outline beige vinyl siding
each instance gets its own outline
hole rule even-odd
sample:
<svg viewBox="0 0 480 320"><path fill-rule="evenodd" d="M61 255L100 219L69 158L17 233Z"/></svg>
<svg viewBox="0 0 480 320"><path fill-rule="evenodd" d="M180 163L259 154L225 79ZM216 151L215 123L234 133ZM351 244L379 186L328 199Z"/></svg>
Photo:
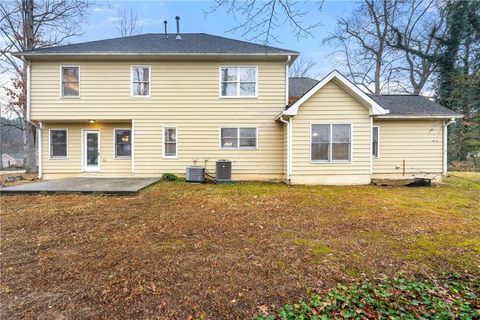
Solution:
<svg viewBox="0 0 480 320"><path fill-rule="evenodd" d="M403 160L405 160L406 175L429 173L435 174L441 174L442 170L443 156L443 124L441 120L374 120L374 126L379 126L379 158L373 160L373 174L378 177L383 174L392 174L401 175L403 170Z"/></svg>
<svg viewBox="0 0 480 320"><path fill-rule="evenodd" d="M195 62L183 61L160 61L148 62L141 60L120 62L109 62L103 61L74 63L80 67L80 98L60 99L60 66L73 64L69 62L48 62L34 61L31 69L32 77L31 118L37 120L122 119L158 117L174 117L179 121L199 122L211 119L213 114L217 120L227 120L236 117L240 119L255 119L260 115L274 115L283 109L285 102L285 62L272 61L259 63L235 61L222 62L204 61ZM225 65L231 66L242 65L258 65L258 98L219 98L219 67ZM130 97L130 65L151 65L151 97Z"/></svg>
<svg viewBox="0 0 480 320"><path fill-rule="evenodd" d="M206 160L207 167L211 172L215 172L215 161L219 159L227 159L233 161L232 168L234 177L241 179L245 178L254 179L282 179L283 170L283 144L282 126L271 119L243 121L212 121L202 124L174 121L170 122L160 119L135 119L135 174L147 176L156 173L171 172L179 174L185 174L185 167L194 164L193 159L197 160L196 165L204 165ZM237 127L250 126L257 127L258 149L221 149L219 144L220 134L220 127ZM174 125L177 129L178 159L168 159L162 158L163 127L170 127Z"/></svg>
<svg viewBox="0 0 480 320"><path fill-rule="evenodd" d="M281 124L274 121L275 116L285 107L285 61L264 61L256 63L251 61L158 61L148 62L141 60L135 61L97 62L95 61L74 63L80 66L80 99L60 99L60 66L71 62L34 62L32 66L32 119L46 122L54 120L115 120L134 119L134 129L135 141L134 160L135 176L157 176L165 172L184 173L186 166L191 165L196 157L198 164L203 164L206 158L209 170L215 171L215 159L232 159L234 178L267 179L282 179L284 174L283 165L283 129ZM219 98L219 66L258 66L258 98ZM220 127L239 127L258 127L258 148L254 150L222 150L219 146ZM151 65L151 97L130 97L130 65ZM163 126L175 126L178 131L178 159L162 159Z"/></svg>
<svg viewBox="0 0 480 320"><path fill-rule="evenodd" d="M336 183L340 184L355 183L368 183L370 176L370 138L371 123L368 109L332 80L300 106L298 114L292 120L292 142L293 146L292 153L292 183ZM351 124L352 136L352 154L350 163L310 163L310 125L316 123L342 123Z"/></svg>
<svg viewBox="0 0 480 320"><path fill-rule="evenodd" d="M132 163L130 159L114 159L114 128L131 128L130 122L112 123L99 123L91 124L87 122L83 123L67 123L59 122L57 123L43 123L42 142L42 169L44 177L47 178L58 176L79 175L85 174L90 175L98 175L98 173L82 173L82 129L87 130L100 130L100 159L101 173L110 176L126 176L131 175ZM67 159L49 159L49 129L68 129Z"/></svg>

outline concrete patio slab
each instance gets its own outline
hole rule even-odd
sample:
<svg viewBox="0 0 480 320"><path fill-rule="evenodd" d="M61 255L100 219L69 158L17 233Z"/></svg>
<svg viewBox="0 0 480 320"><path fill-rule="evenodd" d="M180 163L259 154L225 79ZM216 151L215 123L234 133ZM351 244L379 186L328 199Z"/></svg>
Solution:
<svg viewBox="0 0 480 320"><path fill-rule="evenodd" d="M93 193L119 195L130 195L135 194L144 188L158 181L161 178L108 178L76 177L74 178L70 178L37 182L2 188L0 190L1 194L41 193Z"/></svg>

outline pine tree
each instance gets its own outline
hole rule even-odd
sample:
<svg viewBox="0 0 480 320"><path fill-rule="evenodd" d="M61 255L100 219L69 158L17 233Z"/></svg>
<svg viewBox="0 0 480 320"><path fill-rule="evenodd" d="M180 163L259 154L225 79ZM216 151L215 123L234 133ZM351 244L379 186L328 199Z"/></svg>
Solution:
<svg viewBox="0 0 480 320"><path fill-rule="evenodd" d="M438 72L436 98L437 102L464 115L463 119L459 120L450 132L450 138L449 153L450 159L465 160L469 152L477 152L480 148L480 2L473 0L468 1L451 1L447 3L447 34L443 39L439 39L443 44L443 49L439 55L434 58Z"/></svg>

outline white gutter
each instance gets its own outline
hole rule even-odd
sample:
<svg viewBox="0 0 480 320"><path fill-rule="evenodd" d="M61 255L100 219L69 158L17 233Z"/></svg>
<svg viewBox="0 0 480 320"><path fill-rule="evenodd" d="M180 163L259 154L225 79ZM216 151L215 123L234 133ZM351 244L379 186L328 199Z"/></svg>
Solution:
<svg viewBox="0 0 480 320"><path fill-rule="evenodd" d="M446 119L461 118L464 116L460 115L446 115L442 116L440 115L434 116L436 115L428 116L421 116L423 115L417 116L404 116L398 115L400 116L394 116L387 115L383 116L376 116L376 119L388 120L389 119Z"/></svg>
<svg viewBox="0 0 480 320"><path fill-rule="evenodd" d="M299 53L295 52L266 52L249 53L233 52L229 53L221 52L200 52L196 53L176 52L76 52L78 53L72 52L65 53L59 52L42 53L23 53L21 57L25 56L29 57L66 56L211 56L215 57L220 56L288 56L290 55L299 56ZM18 53L13 53L12 56L18 56Z"/></svg>
<svg viewBox="0 0 480 320"><path fill-rule="evenodd" d="M451 118L448 122L444 123L443 128L443 175L447 175L448 171L448 126L454 123L455 123L455 118Z"/></svg>
<svg viewBox="0 0 480 320"><path fill-rule="evenodd" d="M291 126L290 117L288 121L284 120L282 116L278 120L287 125L287 183L290 184L291 172Z"/></svg>

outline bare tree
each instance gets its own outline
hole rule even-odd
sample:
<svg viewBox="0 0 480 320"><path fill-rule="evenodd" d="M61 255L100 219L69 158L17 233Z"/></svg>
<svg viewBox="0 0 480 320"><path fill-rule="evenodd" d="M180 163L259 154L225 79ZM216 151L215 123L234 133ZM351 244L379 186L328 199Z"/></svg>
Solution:
<svg viewBox="0 0 480 320"><path fill-rule="evenodd" d="M353 82L361 86L371 93L380 94L385 87L392 84L393 79L396 75L394 65L398 58L395 51L389 47L387 42L390 35L389 25L395 18L397 7L397 0L365 0L353 13L350 18L339 17L337 31L324 41L340 47L349 75Z"/></svg>
<svg viewBox="0 0 480 320"><path fill-rule="evenodd" d="M131 9L127 12L127 9L119 9L118 12L119 19L116 28L122 37L125 37L140 34L143 29L143 23L141 24L139 23L137 13Z"/></svg>
<svg viewBox="0 0 480 320"><path fill-rule="evenodd" d="M324 41L339 46L339 51L351 79L370 93L397 92L420 94L426 86L434 70L432 62L427 58L440 50L439 40L445 32L445 12L442 0L414 0L410 1L390 0L366 0L355 10L350 18L338 18L338 30ZM412 54L413 50L423 54Z"/></svg>
<svg viewBox="0 0 480 320"><path fill-rule="evenodd" d="M419 95L426 85L434 70L435 65L430 57L437 56L442 47L441 42L447 31L446 24L447 11L443 1L439 0L430 0L426 1L418 0L413 0L402 4L399 10L399 18L389 26L394 37L388 41L388 45L404 54L405 64L397 68L405 72L410 84L412 93Z"/></svg>
<svg viewBox="0 0 480 320"><path fill-rule="evenodd" d="M270 0L266 1L254 0L216 0L214 5L205 13L210 14L222 8L226 9L226 14L232 17L237 21L237 25L230 29L229 32L243 30L242 36L250 36L251 41L261 40L265 45L278 40L278 36L274 30L281 25L289 24L297 38L313 37L312 30L321 24L320 23L305 25L302 19L307 15L308 10L300 10L298 1L280 0ZM323 0L318 2L318 11L322 9Z"/></svg>
<svg viewBox="0 0 480 320"><path fill-rule="evenodd" d="M302 56L300 56L300 57L296 59L294 63L290 66L289 71L289 76L292 77L316 77L310 73L313 71L311 69L318 64L311 59L307 59Z"/></svg>
<svg viewBox="0 0 480 320"><path fill-rule="evenodd" d="M57 45L63 43L72 37L82 33L81 22L84 22L87 14L87 9L92 2L88 0L12 0L0 3L0 33L2 40L2 45L0 49L0 73L10 75L11 84L2 84L3 90L8 88L16 92L16 96L10 96L17 101L10 101L7 107L14 106L13 111L21 113L24 140L25 166L27 172L36 172L34 144L35 136L34 124L27 121L27 109L26 105L28 61L17 59L12 56L11 52L19 52Z"/></svg>

